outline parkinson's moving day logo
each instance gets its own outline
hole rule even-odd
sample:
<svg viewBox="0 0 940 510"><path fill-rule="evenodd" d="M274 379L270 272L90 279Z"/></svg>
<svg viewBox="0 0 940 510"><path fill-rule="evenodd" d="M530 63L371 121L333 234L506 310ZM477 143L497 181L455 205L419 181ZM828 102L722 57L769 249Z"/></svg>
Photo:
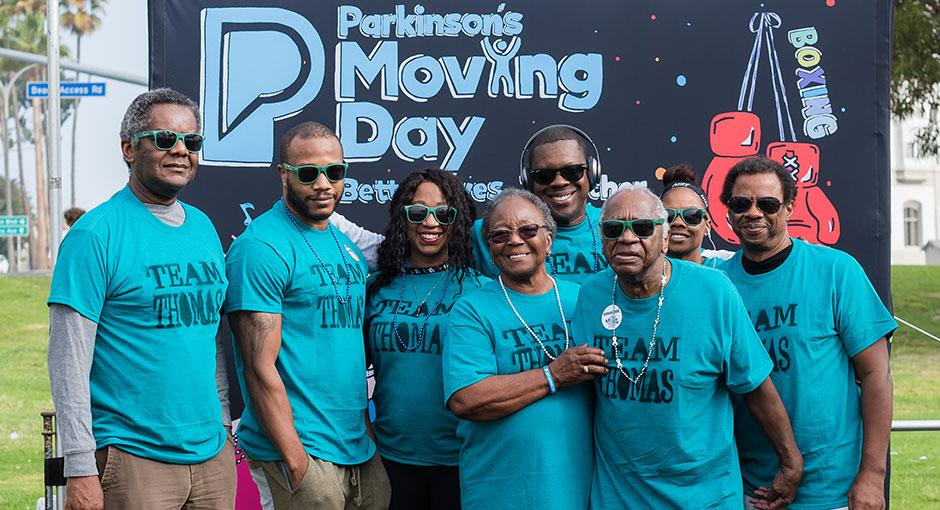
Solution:
<svg viewBox="0 0 940 510"><path fill-rule="evenodd" d="M206 124L202 164L214 166L268 167L275 150L275 122L297 115L311 102L328 98L327 55L333 56L332 100L335 104L335 128L349 162L374 162L390 156L407 163L423 160L447 170L459 171L487 120L483 115L452 117L444 109L455 101L503 97L524 101L551 101L560 111L583 112L597 106L603 90L603 59L601 53L572 53L561 55L524 51L524 13L509 10L503 2L492 12L431 12L420 4L408 10L405 5L395 5L387 12L366 13L354 5L339 5L335 17L336 43L330 54L312 20L288 9L265 7L206 8L201 11L201 103ZM364 183L348 178L343 201L389 202L397 185L393 179ZM456 38L467 41L469 56L412 52L407 48L428 51L427 38ZM484 202L500 192L502 180L467 184L473 199ZM426 116L396 116L396 105L406 102L427 105ZM360 99L363 91L379 92L380 101Z"/></svg>

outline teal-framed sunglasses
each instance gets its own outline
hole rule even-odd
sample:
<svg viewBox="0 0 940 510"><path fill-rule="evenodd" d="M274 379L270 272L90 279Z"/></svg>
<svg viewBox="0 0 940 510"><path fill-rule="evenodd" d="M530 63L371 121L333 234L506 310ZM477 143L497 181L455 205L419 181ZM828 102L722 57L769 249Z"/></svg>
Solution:
<svg viewBox="0 0 940 510"><path fill-rule="evenodd" d="M153 130L149 131L141 131L134 133L133 140L135 143L142 138L150 137L158 150L169 151L173 149L182 138L184 146L188 152L192 153L199 152L202 148L204 139L202 135L197 133L181 133L170 130Z"/></svg>
<svg viewBox="0 0 940 510"><path fill-rule="evenodd" d="M628 227L638 239L647 239L653 235L657 225L665 224L665 219L659 218L639 218L632 220L618 220L614 219L604 220L599 223L599 228L602 238L606 240L615 240L621 237Z"/></svg>
<svg viewBox="0 0 940 510"><path fill-rule="evenodd" d="M432 214L438 223L442 225L450 225L456 220L458 213L458 209L445 205L433 207L417 204L403 206L406 220L411 223L418 224L423 223Z"/></svg>
<svg viewBox="0 0 940 510"><path fill-rule="evenodd" d="M329 182L334 183L338 182L344 179L348 166L348 162L333 163L321 166L313 165L305 165L295 166L282 162L280 166L285 169L296 173L300 183L305 184L311 184L316 182L319 177L320 173L324 174Z"/></svg>

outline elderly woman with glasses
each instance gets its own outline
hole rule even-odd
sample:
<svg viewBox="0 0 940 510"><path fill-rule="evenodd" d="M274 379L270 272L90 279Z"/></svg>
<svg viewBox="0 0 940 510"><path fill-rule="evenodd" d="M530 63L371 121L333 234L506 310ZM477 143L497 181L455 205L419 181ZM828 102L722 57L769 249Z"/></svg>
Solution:
<svg viewBox="0 0 940 510"><path fill-rule="evenodd" d="M392 486L391 510L459 509L457 418L445 408L441 368L442 338L447 328L448 314L457 298L488 280L477 275L471 250L467 249L475 216L474 206L461 181L451 173L437 169L415 171L407 176L393 195L390 205L390 220L378 251L379 271L368 287L365 327L367 351L373 364L376 384L373 400L376 407L375 437Z"/></svg>
<svg viewBox="0 0 940 510"><path fill-rule="evenodd" d="M499 270L497 279L458 301L451 314L443 358L445 397L449 408L461 419L457 435L462 442L459 474L463 509L585 509L588 505L593 461L592 430L593 401L589 384L579 384L608 372L602 350L577 344L568 329L579 288L576 284L554 279L545 272L545 257L550 253L556 225L547 206L537 196L523 190L505 189L489 206L483 217L483 231L492 259Z"/></svg>
<svg viewBox="0 0 940 510"><path fill-rule="evenodd" d="M711 239L707 196L697 184L698 178L693 168L687 164L679 164L666 170L662 177L664 189L660 195L661 200L667 211L667 221L669 225L668 256L674 258L714 267L734 255L732 251L718 250ZM702 249L703 241L707 238L711 244L712 249Z"/></svg>

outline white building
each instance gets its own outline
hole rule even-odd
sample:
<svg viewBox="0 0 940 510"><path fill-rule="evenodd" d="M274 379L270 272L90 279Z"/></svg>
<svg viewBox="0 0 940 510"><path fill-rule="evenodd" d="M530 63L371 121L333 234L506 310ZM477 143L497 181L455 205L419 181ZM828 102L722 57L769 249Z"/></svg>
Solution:
<svg viewBox="0 0 940 510"><path fill-rule="evenodd" d="M927 264L928 255L924 248L929 242L934 247L940 248L940 210L937 206L940 202L940 158L917 158L912 154L911 143L915 129L926 122L922 119L909 119L901 122L893 120L891 130L892 157L891 170L892 174L891 189L891 256L893 265L918 264ZM929 258L936 264L937 253Z"/></svg>

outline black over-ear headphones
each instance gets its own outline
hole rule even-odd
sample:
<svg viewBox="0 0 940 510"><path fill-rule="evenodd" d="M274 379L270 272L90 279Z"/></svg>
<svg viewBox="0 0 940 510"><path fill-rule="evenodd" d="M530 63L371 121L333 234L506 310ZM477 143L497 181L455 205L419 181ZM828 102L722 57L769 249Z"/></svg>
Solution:
<svg viewBox="0 0 940 510"><path fill-rule="evenodd" d="M601 168L598 151L596 146L592 139L582 130L573 126L565 124L554 124L541 129L531 136L525 145L520 157L520 165L519 182L523 188L531 191L532 187L532 182L529 176L530 171L529 164L529 154L532 142L545 131L554 128L565 128L570 130L585 140L590 148L592 153L586 155L587 163L587 173L590 190L592 189L600 182Z"/></svg>

